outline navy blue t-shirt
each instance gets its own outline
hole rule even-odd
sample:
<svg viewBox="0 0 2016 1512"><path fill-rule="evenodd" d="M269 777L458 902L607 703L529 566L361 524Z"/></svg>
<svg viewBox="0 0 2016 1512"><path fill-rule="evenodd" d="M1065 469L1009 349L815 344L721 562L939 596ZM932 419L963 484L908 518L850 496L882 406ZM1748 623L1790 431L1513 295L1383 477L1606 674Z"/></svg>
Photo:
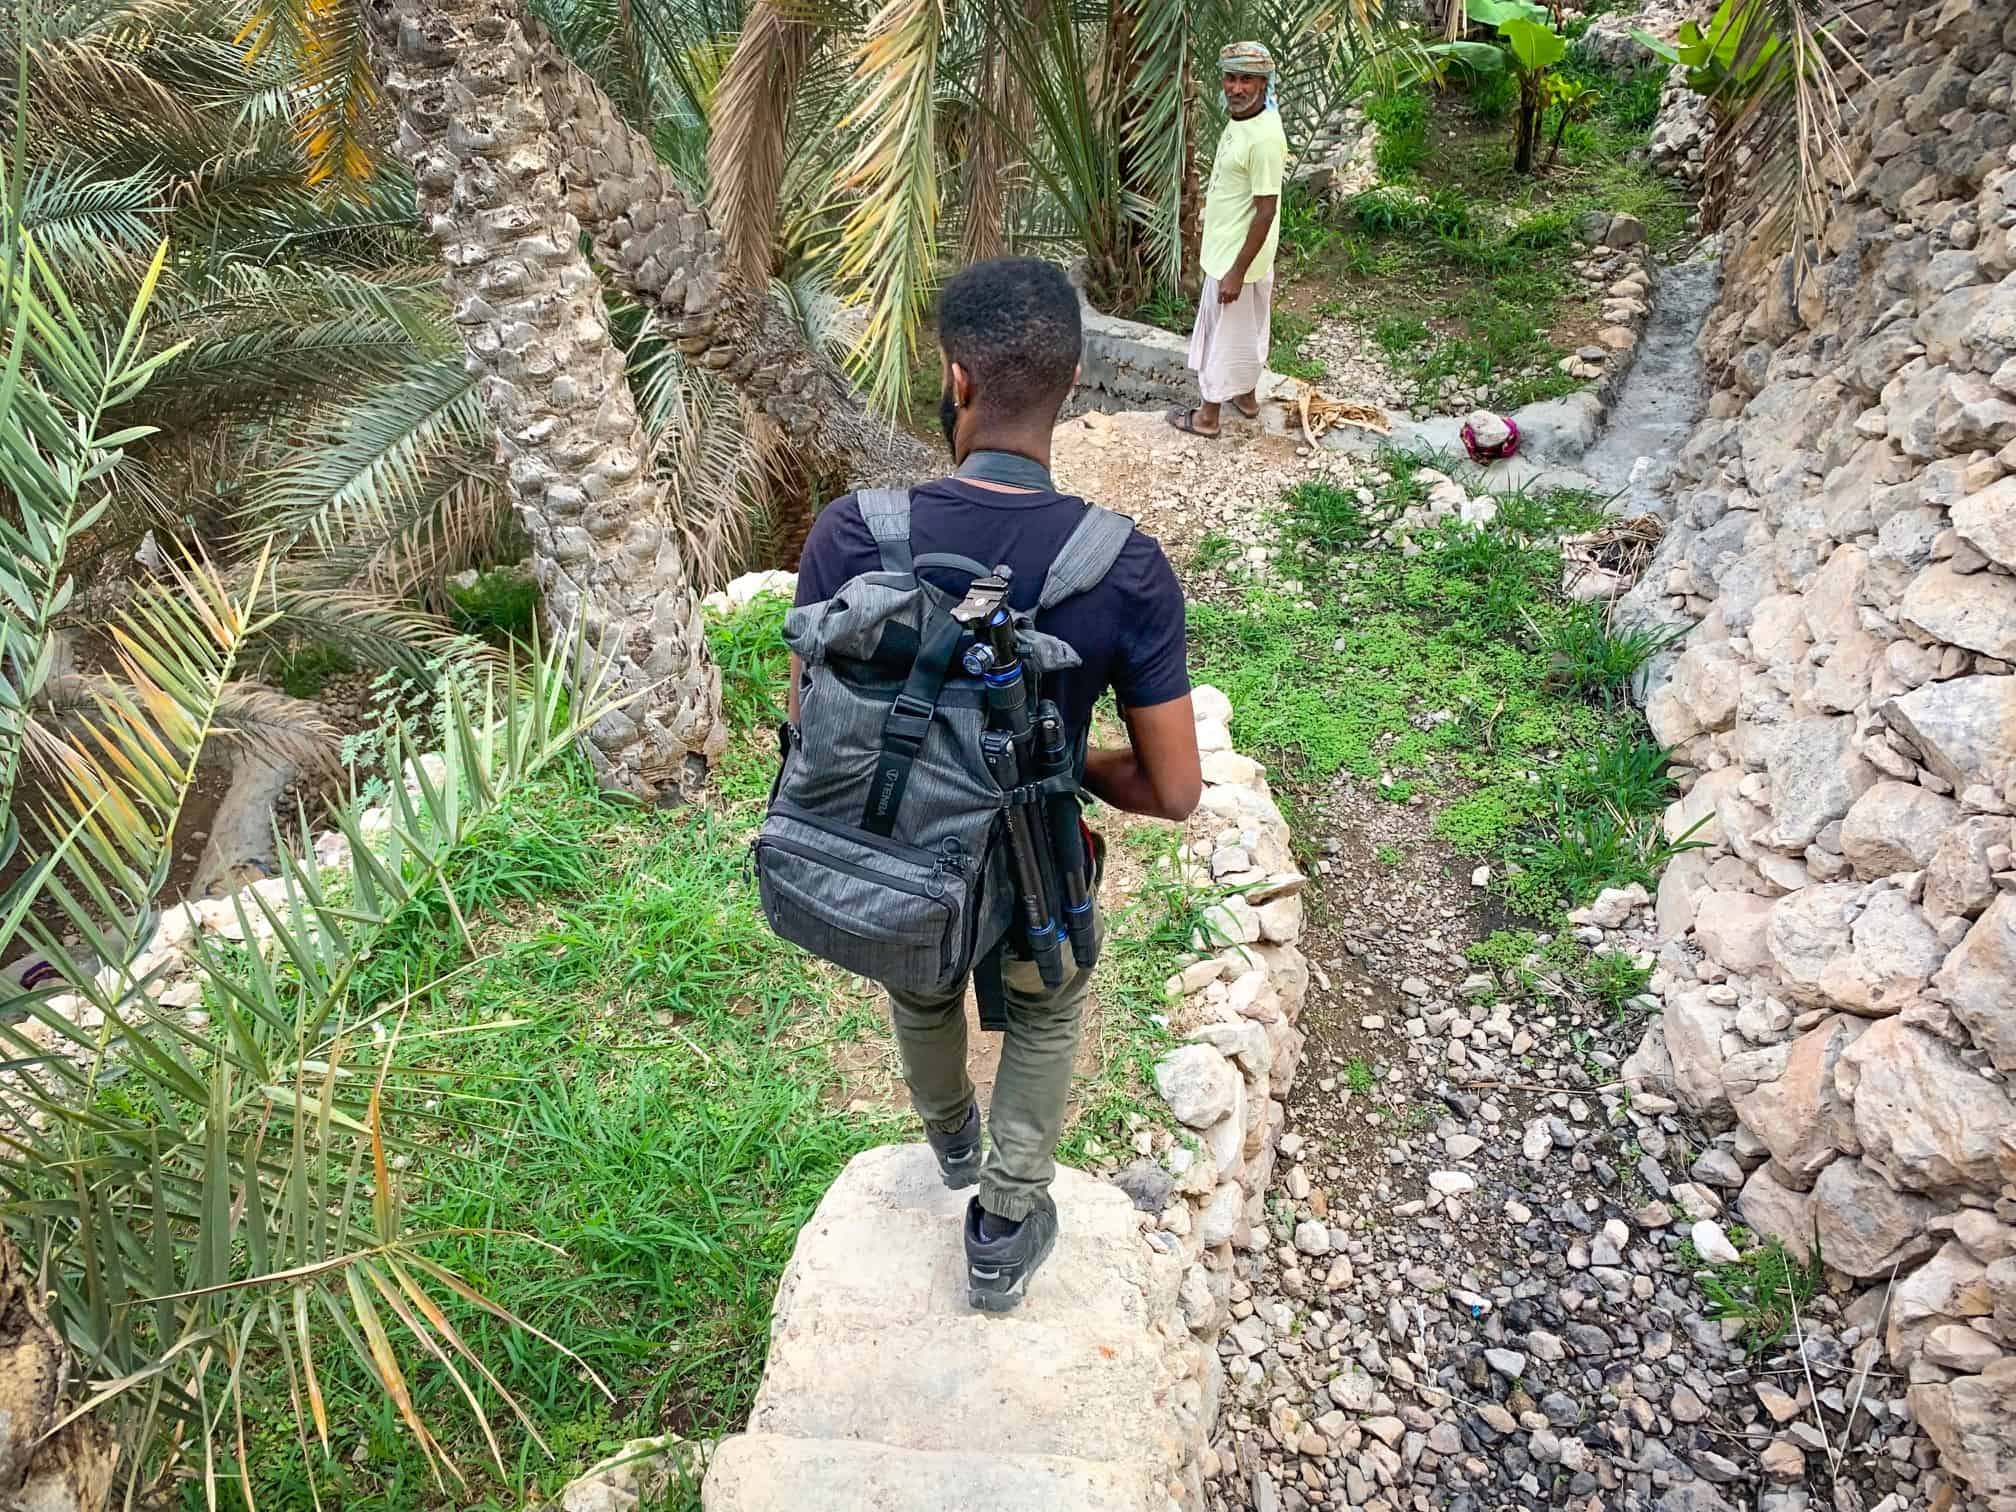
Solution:
<svg viewBox="0 0 2016 1512"><path fill-rule="evenodd" d="M1147 708L1187 695L1185 604L1180 585L1157 540L1136 529L1102 582L1039 616L1036 627L1067 642L1081 655L1083 666L1047 678L1043 696L1054 700L1072 739L1088 727L1095 702L1111 686L1123 708ZM1008 493L946 478L913 490L911 540L914 554L957 553L991 567L1004 562L1012 569L1009 603L1020 611L1034 609L1048 567L1088 507L1079 497L1053 493ZM824 508L814 524L801 555L796 602L801 605L829 599L847 580L879 568L880 554L851 494ZM956 570L925 569L926 581L962 596L971 579Z"/></svg>

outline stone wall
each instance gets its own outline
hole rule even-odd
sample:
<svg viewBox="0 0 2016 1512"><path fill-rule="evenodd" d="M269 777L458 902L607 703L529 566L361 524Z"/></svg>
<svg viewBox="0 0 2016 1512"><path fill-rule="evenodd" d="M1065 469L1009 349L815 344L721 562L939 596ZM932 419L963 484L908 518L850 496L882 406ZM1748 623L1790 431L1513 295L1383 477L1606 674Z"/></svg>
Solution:
<svg viewBox="0 0 2016 1512"><path fill-rule="evenodd" d="M1679 461L1666 543L1624 613L1693 627L1651 682L1646 710L1656 737L1675 748L1684 794L1665 817L1668 837L1696 846L1674 857L1658 889L1663 1017L1626 1070L1634 1084L1667 1090L1725 1134L1706 1169L1725 1173L1744 1223L1803 1252L1815 1242L1836 1280L1866 1289L1848 1315L1882 1331L1911 1413L1957 1483L1996 1508L2016 1507L2016 937L2016 128L2008 116L2016 65L2016 4L1954 1L1865 13L1844 169L1807 277L1733 230L1725 300L1702 339L1717 392Z"/></svg>

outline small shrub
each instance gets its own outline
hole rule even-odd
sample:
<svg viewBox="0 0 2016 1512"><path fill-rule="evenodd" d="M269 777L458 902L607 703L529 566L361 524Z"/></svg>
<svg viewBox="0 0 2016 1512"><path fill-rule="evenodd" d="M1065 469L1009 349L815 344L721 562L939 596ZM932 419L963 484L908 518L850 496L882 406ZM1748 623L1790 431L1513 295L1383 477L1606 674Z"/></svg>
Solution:
<svg viewBox="0 0 2016 1512"><path fill-rule="evenodd" d="M1279 245L1298 256L1311 256L1319 253L1341 237L1335 209L1327 197L1299 183L1289 183L1281 196Z"/></svg>
<svg viewBox="0 0 2016 1512"><path fill-rule="evenodd" d="M1810 1261L1800 1262L1776 1238L1751 1246L1748 1233L1737 1227L1729 1232L1742 1257L1737 1264L1712 1266L1696 1276L1709 1301L1710 1317L1742 1321L1747 1356L1754 1360L1773 1348L1793 1326L1795 1315L1804 1315L1823 1281L1822 1265L1817 1253ZM1688 1239L1681 1243L1682 1261L1696 1265L1703 1263Z"/></svg>
<svg viewBox="0 0 2016 1512"><path fill-rule="evenodd" d="M1557 797L1555 814L1548 825L1514 838L1507 852L1520 871L1507 882L1507 897L1522 911L1537 916L1549 915L1565 900L1573 907L1588 903L1606 886L1655 885L1658 868L1671 853L1655 817L1629 815L1610 804L1578 808Z"/></svg>
<svg viewBox="0 0 2016 1512"><path fill-rule="evenodd" d="M1505 69L1487 73L1470 72L1466 96L1472 114L1481 122L1494 123L1506 119L1519 102L1519 85L1516 76Z"/></svg>
<svg viewBox="0 0 2016 1512"><path fill-rule="evenodd" d="M1177 334L1188 335L1194 328L1196 313L1195 302L1184 295L1181 290L1160 284L1147 301L1134 312L1134 318Z"/></svg>
<svg viewBox="0 0 2016 1512"><path fill-rule="evenodd" d="M1614 1017L1623 1017L1630 1002L1646 990L1651 976L1651 969L1638 967L1629 956L1620 952L1590 953L1570 969L1570 976L1577 988L1603 1007Z"/></svg>

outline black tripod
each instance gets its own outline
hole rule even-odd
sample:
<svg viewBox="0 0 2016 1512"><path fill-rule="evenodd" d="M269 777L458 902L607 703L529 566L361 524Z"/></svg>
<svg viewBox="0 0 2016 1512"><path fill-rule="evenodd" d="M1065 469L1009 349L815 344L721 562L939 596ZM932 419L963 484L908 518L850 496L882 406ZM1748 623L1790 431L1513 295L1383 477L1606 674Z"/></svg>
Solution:
<svg viewBox="0 0 2016 1512"><path fill-rule="evenodd" d="M1060 714L1054 704L1037 699L1034 670L1026 667L1016 644L1014 616L1006 601L1011 572L999 565L992 574L976 580L952 616L976 638L961 660L968 673L983 680L991 725L982 738L985 761L1004 796L1008 849L1027 948L1046 987L1062 987L1067 974L1061 948L1068 939L1076 966L1090 970L1097 958L1086 841L1079 822L1074 775Z"/></svg>

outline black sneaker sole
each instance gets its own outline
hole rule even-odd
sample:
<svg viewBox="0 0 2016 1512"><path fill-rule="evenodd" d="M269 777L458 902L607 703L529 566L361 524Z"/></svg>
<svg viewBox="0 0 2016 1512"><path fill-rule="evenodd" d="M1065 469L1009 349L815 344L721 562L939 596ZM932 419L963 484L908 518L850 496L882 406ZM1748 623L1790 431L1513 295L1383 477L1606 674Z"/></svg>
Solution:
<svg viewBox="0 0 2016 1512"><path fill-rule="evenodd" d="M975 1310L998 1314L1010 1312L1019 1306L1034 1275L1054 1248L1058 1231L1053 1226L1046 1236L1041 1248L1021 1269L1014 1281L1005 1287L1000 1285L1003 1272L996 1270L983 1270L968 1263L969 1306Z"/></svg>
<svg viewBox="0 0 2016 1512"><path fill-rule="evenodd" d="M943 1183L947 1188L955 1191L972 1187L979 1182L984 1158L977 1146L970 1156L953 1159L939 1157L938 1162Z"/></svg>

